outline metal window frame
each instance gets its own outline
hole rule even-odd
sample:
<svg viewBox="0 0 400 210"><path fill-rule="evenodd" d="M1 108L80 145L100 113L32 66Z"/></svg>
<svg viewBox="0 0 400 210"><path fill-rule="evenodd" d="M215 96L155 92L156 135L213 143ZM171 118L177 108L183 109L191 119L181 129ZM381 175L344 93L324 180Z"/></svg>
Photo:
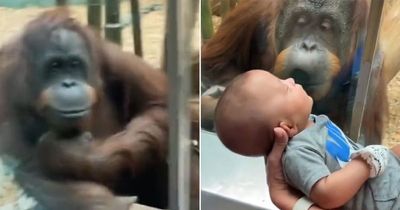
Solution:
<svg viewBox="0 0 400 210"><path fill-rule="evenodd" d="M169 209L174 210L188 210L190 206L190 161L191 157L190 124L189 116L190 116L188 101L191 91L191 41L193 27L194 9L193 5L195 1L185 0L168 0L167 9L166 44L165 57L165 64L169 81L169 102L168 106L169 114L169 153L168 157L169 165Z"/></svg>
<svg viewBox="0 0 400 210"><path fill-rule="evenodd" d="M368 20L368 25L366 38L365 42L365 50L363 55L361 69L357 85L356 93L353 106L351 119L350 130L350 138L356 141L358 141L360 137L364 114L367 106L372 106L368 98L368 93L373 91L371 85L373 77L373 63L374 59L377 55L377 48L381 23L382 19L382 13L384 4L384 0L372 0L371 2Z"/></svg>

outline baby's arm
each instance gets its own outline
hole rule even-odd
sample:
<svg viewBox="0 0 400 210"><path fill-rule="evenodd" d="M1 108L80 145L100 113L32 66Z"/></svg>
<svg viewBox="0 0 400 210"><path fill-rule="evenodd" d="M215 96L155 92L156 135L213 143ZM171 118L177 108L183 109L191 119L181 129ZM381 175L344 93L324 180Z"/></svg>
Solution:
<svg viewBox="0 0 400 210"><path fill-rule="evenodd" d="M382 174L387 163L389 153L386 147L378 145L370 145L351 154L352 160L346 166L339 170L332 173L327 166L325 156L315 149L307 146L292 148L287 150L283 160L286 177L289 183L296 188L300 190L319 206L328 209L339 207L343 205L351 199L358 191L367 179Z"/></svg>
<svg viewBox="0 0 400 210"><path fill-rule="evenodd" d="M309 197L319 204L323 204L323 207L330 208L341 206L351 199L357 192L366 180L369 178L378 176L382 174L388 162L388 155L389 153L387 147L380 145L371 145L356 151L351 154L352 161L342 169L320 179L312 186Z"/></svg>
<svg viewBox="0 0 400 210"><path fill-rule="evenodd" d="M311 190L310 197L318 206L328 209L340 207L349 201L358 191L364 183L364 182L368 180L370 173L370 167L365 161L360 158L357 158L352 160L343 168L321 179L313 186Z"/></svg>

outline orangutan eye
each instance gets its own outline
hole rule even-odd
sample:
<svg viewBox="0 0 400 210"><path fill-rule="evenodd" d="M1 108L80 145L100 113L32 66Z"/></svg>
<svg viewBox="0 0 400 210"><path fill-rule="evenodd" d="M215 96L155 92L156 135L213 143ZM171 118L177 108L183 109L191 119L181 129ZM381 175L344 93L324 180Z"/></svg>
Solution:
<svg viewBox="0 0 400 210"><path fill-rule="evenodd" d="M328 20L324 20L321 24L321 26L320 26L323 31L327 31L331 30L332 26L331 22Z"/></svg>
<svg viewBox="0 0 400 210"><path fill-rule="evenodd" d="M50 68L53 70L57 70L61 68L62 67L62 63L60 61L56 60L52 61L50 64Z"/></svg>
<svg viewBox="0 0 400 210"><path fill-rule="evenodd" d="M305 16L303 15L299 17L297 21L298 24L303 25L307 22L307 20Z"/></svg>

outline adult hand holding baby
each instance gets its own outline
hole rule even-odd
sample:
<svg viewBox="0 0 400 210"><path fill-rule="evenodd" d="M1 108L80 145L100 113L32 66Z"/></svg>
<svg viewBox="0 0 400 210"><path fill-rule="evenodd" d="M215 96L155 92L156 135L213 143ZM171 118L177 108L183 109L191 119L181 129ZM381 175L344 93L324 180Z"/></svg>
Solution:
<svg viewBox="0 0 400 210"><path fill-rule="evenodd" d="M272 149L269 155L265 157L266 168L267 172L267 183L269 187L269 191L271 198L272 202L280 209L285 210L285 209L289 210L293 209L293 208L296 203L303 195L298 191L289 186L286 182L283 174L281 158L284 151L288 142L289 137L283 128L278 127L274 129L275 141ZM321 210L321 208L312 205L309 209L316 210Z"/></svg>

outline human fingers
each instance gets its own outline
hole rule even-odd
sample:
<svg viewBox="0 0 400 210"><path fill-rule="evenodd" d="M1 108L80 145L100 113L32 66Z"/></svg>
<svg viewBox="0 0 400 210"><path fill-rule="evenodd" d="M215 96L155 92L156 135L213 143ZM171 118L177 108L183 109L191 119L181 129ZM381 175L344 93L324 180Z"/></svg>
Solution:
<svg viewBox="0 0 400 210"><path fill-rule="evenodd" d="M275 127L277 128L274 128L274 144L272 149L269 155L269 158L276 159L277 159L280 161L282 154L285 149L289 138L285 130L279 127Z"/></svg>

